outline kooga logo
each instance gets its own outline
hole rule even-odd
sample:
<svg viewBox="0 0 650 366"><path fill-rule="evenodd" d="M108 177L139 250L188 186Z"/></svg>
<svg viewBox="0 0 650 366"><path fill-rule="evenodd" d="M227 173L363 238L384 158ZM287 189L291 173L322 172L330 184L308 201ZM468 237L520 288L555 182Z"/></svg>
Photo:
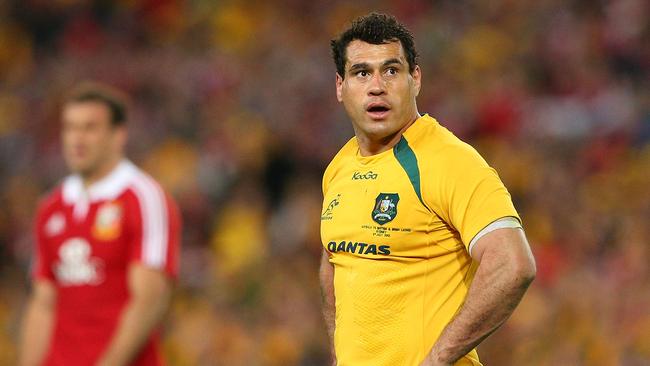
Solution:
<svg viewBox="0 0 650 366"><path fill-rule="evenodd" d="M359 172L354 172L352 179L355 180L373 180L377 179L378 175L378 174L371 171L370 171L363 174Z"/></svg>

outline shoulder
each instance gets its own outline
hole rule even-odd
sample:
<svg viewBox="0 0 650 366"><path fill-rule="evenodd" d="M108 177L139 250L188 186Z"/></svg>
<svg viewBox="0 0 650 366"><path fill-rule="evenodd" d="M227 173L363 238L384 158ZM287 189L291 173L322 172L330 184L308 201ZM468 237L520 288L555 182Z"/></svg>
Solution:
<svg viewBox="0 0 650 366"><path fill-rule="evenodd" d="M328 183L333 180L339 171L354 157L357 152L358 146L356 139L356 137L352 137L337 153L328 165L323 175L323 191L325 191Z"/></svg>
<svg viewBox="0 0 650 366"><path fill-rule="evenodd" d="M463 141L446 128L438 123L434 118L427 116L423 117L424 126L420 126L418 133L411 136L409 143L420 161L422 168L432 168L441 169L445 172L457 171L461 172L466 169L487 167L487 164L474 147Z"/></svg>
<svg viewBox="0 0 650 366"><path fill-rule="evenodd" d="M129 175L128 183L124 192L125 199L131 201L147 211L151 211L163 209L165 205L169 205L169 203L172 199L165 191L161 185L150 175L134 165L132 165L132 169Z"/></svg>
<svg viewBox="0 0 650 366"><path fill-rule="evenodd" d="M446 201L459 192L471 192L478 186L486 182L499 183L496 173L473 147L456 136L450 131L432 119L426 126L410 136L412 141L408 141L417 157L417 163L421 177L421 187L423 199L435 210L440 211L440 204Z"/></svg>
<svg viewBox="0 0 650 366"><path fill-rule="evenodd" d="M141 169L134 166L134 169L132 173L128 187L129 190L140 193L150 193L148 192L164 193L162 186L149 174Z"/></svg>
<svg viewBox="0 0 650 366"><path fill-rule="evenodd" d="M48 213L61 207L63 203L63 184L59 184L39 198L36 209L36 213L37 217L41 217L48 214Z"/></svg>
<svg viewBox="0 0 650 366"><path fill-rule="evenodd" d="M59 205L62 203L62 198L63 184L58 184L57 186L44 193L40 198L38 204L38 208L46 208Z"/></svg>
<svg viewBox="0 0 650 366"><path fill-rule="evenodd" d="M64 184L59 184L43 195L38 200L32 222L32 227L36 233L42 233L54 218L54 222L61 222L64 216L63 215L64 203L62 189Z"/></svg>
<svg viewBox="0 0 650 366"><path fill-rule="evenodd" d="M179 208L171 195L167 193L160 183L147 173L134 165L132 165L133 169L130 174L128 184L121 196L132 222L141 224L149 228L148 230L162 230L167 227L174 227L178 228L182 221Z"/></svg>

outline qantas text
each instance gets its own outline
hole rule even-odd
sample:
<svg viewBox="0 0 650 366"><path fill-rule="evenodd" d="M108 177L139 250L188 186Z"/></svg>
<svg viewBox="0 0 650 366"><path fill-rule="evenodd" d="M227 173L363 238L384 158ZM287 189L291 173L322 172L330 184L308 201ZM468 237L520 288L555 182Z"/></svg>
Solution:
<svg viewBox="0 0 650 366"><path fill-rule="evenodd" d="M333 253L336 252L345 252L352 253L370 255L368 254L377 255L388 255L391 253L389 245L381 245L369 244L360 242L344 241L338 242L330 241L327 246L328 250Z"/></svg>

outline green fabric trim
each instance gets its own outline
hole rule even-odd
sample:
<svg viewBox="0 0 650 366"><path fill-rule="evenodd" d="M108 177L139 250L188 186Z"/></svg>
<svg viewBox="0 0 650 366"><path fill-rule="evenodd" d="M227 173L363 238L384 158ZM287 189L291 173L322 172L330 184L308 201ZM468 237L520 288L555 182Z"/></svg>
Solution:
<svg viewBox="0 0 650 366"><path fill-rule="evenodd" d="M395 146L393 150L395 156L398 161L407 174L415 192L422 204L427 207L422 198L420 184L420 174L417 162L417 158L415 154L408 144L408 142L403 135L399 141Z"/></svg>

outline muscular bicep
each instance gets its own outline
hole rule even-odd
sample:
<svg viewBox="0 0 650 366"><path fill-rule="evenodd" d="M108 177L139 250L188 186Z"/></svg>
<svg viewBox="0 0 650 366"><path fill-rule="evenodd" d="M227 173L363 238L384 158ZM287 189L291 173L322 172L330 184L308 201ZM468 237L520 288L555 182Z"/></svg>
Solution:
<svg viewBox="0 0 650 366"><path fill-rule="evenodd" d="M319 274L320 274L321 286L324 286L332 283L334 274L334 269L333 265L329 261L329 255L327 251L323 249L322 253Z"/></svg>
<svg viewBox="0 0 650 366"><path fill-rule="evenodd" d="M321 263L320 265L322 270L323 267L328 268L333 268L332 264L329 261L329 254L324 248L322 251L321 259Z"/></svg>
<svg viewBox="0 0 650 366"><path fill-rule="evenodd" d="M333 305L334 301L333 299L334 295L334 269L333 265L329 261L329 255L327 251L323 249L321 260L319 273L321 289L322 300L324 304Z"/></svg>
<svg viewBox="0 0 650 366"><path fill-rule="evenodd" d="M535 269L535 262L524 232L521 228L501 228L488 233L481 237L475 244L472 249L471 255L477 261L482 264L487 260L490 264L511 266L516 271L534 275Z"/></svg>

